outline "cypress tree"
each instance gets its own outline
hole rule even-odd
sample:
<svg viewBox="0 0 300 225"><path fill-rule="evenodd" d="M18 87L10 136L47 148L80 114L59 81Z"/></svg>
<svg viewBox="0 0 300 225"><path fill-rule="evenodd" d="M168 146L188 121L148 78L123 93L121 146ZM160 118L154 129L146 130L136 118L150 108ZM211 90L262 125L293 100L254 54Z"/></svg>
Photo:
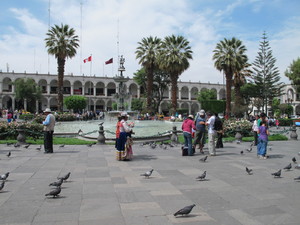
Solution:
<svg viewBox="0 0 300 225"><path fill-rule="evenodd" d="M255 84L257 85L259 94L258 96L262 101L262 108L265 113L268 114L268 106L272 101L274 97L278 97L282 95L284 84L283 82L280 82L280 74L278 69L275 65L276 61L276 57L273 57L271 48L267 39L266 33L264 31L260 44L258 54L255 59L253 63L253 75L252 77Z"/></svg>

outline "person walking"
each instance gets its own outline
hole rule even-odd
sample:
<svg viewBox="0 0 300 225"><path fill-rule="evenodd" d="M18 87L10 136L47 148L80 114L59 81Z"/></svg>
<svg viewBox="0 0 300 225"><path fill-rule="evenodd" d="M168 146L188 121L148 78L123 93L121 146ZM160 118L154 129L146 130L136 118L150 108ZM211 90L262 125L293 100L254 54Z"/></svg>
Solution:
<svg viewBox="0 0 300 225"><path fill-rule="evenodd" d="M268 125L267 127L266 121L262 121L261 124L261 125L258 130L259 137L258 138L258 143L259 141L258 148L258 157L261 159L267 159L266 154L267 151L268 137L270 133L269 132Z"/></svg>
<svg viewBox="0 0 300 225"><path fill-rule="evenodd" d="M192 129L196 129L194 122L194 118L193 115L189 115L186 120L185 119L182 125L183 135L184 135L185 147L188 147L188 155L193 157L194 153L192 146Z"/></svg>
<svg viewBox="0 0 300 225"><path fill-rule="evenodd" d="M53 136L55 124L55 117L52 113L50 108L46 108L44 112L44 113L46 116L45 121L43 121L44 129L43 127L44 135L44 149L45 153L53 153Z"/></svg>
<svg viewBox="0 0 300 225"><path fill-rule="evenodd" d="M207 120L206 124L208 127L208 147L210 156L216 156L215 143L215 139L216 133L214 129L215 116L209 110L207 113Z"/></svg>
<svg viewBox="0 0 300 225"><path fill-rule="evenodd" d="M257 146L258 142L258 132L257 134L258 130L258 120L259 118L257 114L255 117L255 119L253 123L252 130L254 134L254 146Z"/></svg>
<svg viewBox="0 0 300 225"><path fill-rule="evenodd" d="M223 123L221 119L219 118L217 113L216 112L215 117L214 129L216 132L217 139L216 144L216 148L223 148L223 144L222 139L224 134L223 127Z"/></svg>
<svg viewBox="0 0 300 225"><path fill-rule="evenodd" d="M196 129L194 141L193 146L193 147L195 150L198 143L199 145L200 153L203 154L204 154L203 148L205 144L206 137L205 136L206 130L206 126L205 124L206 120L205 116L205 112L204 110L200 110L200 111L197 115L196 119L195 120L195 125Z"/></svg>

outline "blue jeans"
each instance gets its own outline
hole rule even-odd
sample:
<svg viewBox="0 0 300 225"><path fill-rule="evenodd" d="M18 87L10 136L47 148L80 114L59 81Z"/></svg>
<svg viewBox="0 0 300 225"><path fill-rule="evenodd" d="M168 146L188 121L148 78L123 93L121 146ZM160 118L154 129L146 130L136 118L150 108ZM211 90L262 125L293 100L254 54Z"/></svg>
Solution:
<svg viewBox="0 0 300 225"><path fill-rule="evenodd" d="M268 142L267 140L263 140L259 138L258 137L258 141L257 150L258 150L257 154L263 156L265 156L267 151L267 146Z"/></svg>
<svg viewBox="0 0 300 225"><path fill-rule="evenodd" d="M184 135L185 147L188 147L188 155L191 156L193 155L192 142L192 135L190 133L184 132L183 133Z"/></svg>

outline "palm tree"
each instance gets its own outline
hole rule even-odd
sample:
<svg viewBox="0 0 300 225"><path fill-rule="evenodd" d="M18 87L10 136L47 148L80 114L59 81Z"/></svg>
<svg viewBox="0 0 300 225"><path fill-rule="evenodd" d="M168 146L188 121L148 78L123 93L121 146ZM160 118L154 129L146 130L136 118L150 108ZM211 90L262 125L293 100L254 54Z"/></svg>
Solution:
<svg viewBox="0 0 300 225"><path fill-rule="evenodd" d="M214 51L213 60L215 60L214 64L217 69L225 74L226 80L226 118L230 117L231 109L231 91L233 75L241 71L244 67L248 59L246 55L244 54L247 49L242 43L243 42L233 37L231 40L225 38L218 43Z"/></svg>
<svg viewBox="0 0 300 225"><path fill-rule="evenodd" d="M48 48L48 54L54 55L57 60L58 68L58 91L57 89L58 95L58 111L63 112L63 86L64 74L65 62L67 58L73 58L76 54L76 48L79 47L79 40L77 35L75 35L75 30L67 25L60 24L62 26L55 25L49 29L47 33L46 32L47 38L45 39L46 43L46 48Z"/></svg>
<svg viewBox="0 0 300 225"><path fill-rule="evenodd" d="M166 36L162 44L162 50L159 57L161 69L165 71L169 74L171 82L171 86L172 110L174 114L177 109L177 82L179 77L185 70L189 68L189 59L192 59L192 51L188 41L182 36L177 36L174 35L170 36Z"/></svg>
<svg viewBox="0 0 300 225"><path fill-rule="evenodd" d="M139 59L139 64L141 64L144 68L146 72L147 80L147 108L148 112L152 112L153 110L152 104L153 94L153 77L154 71L157 67L157 59L158 53L161 48L161 39L159 38L151 36L147 38L143 38L141 42L138 42L139 46L137 47L136 54L136 59Z"/></svg>

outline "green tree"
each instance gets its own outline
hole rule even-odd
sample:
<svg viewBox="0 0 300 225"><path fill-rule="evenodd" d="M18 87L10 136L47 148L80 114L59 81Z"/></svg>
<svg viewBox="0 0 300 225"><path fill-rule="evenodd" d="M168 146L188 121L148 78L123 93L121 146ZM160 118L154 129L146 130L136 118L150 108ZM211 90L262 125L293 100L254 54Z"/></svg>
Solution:
<svg viewBox="0 0 300 225"><path fill-rule="evenodd" d="M35 82L32 78L27 78L29 79L23 78L19 78L13 83L15 86L15 97L17 101L22 102L26 99L27 105L26 107L28 111L33 112L35 111L36 103L35 105L36 101L37 101L41 99L41 93L42 93L41 89Z"/></svg>
<svg viewBox="0 0 300 225"><path fill-rule="evenodd" d="M267 39L266 33L264 32L262 37L262 41L260 41L260 45L258 54L255 59L253 65L253 74L252 78L254 82L258 87L258 95L260 99L261 97L262 103L262 108L265 113L268 114L268 106L272 101L274 97L278 97L282 95L282 92L284 85L280 80L280 74L278 69L275 65L277 59L273 57L271 48Z"/></svg>
<svg viewBox="0 0 300 225"><path fill-rule="evenodd" d="M192 59L192 51L188 41L182 36L177 36L173 35L165 37L162 43L162 50L159 56L160 68L168 73L170 77L171 83L171 88L172 110L175 114L177 107L177 82L179 77L183 72L189 68L189 60Z"/></svg>
<svg viewBox="0 0 300 225"><path fill-rule="evenodd" d="M137 70L138 71L134 73L133 80L142 88L140 89L147 90L147 78L145 69L142 67L141 69ZM143 97L146 97L147 94L145 92Z"/></svg>
<svg viewBox="0 0 300 225"><path fill-rule="evenodd" d="M285 76L289 78L289 80L291 80L293 85L295 85L297 89L297 92L300 93L300 58L296 59L298 60L293 60L293 61L285 72Z"/></svg>
<svg viewBox="0 0 300 225"><path fill-rule="evenodd" d="M48 54L54 55L57 60L58 68L58 109L61 113L63 110L63 84L64 76L65 62L67 58L73 58L76 54L76 48L79 47L79 40L77 35L75 35L75 30L67 25L60 24L62 26L55 25L46 33L47 37L45 40L46 42L46 48L48 48Z"/></svg>
<svg viewBox="0 0 300 225"><path fill-rule="evenodd" d="M213 90L205 89L207 90L203 90L198 93L198 95L197 100L201 103L203 101L208 100L212 100L217 99L217 93Z"/></svg>
<svg viewBox="0 0 300 225"><path fill-rule="evenodd" d="M215 62L214 64L217 70L221 71L225 74L226 82L226 118L230 117L231 109L231 92L233 76L235 73L239 73L245 66L247 62L248 58L245 54L247 48L243 45L241 41L234 37L230 40L225 38L218 43L217 43L216 47L214 51L213 59Z"/></svg>
<svg viewBox="0 0 300 225"><path fill-rule="evenodd" d="M67 97L64 100L64 104L66 105L67 109L72 109L76 112L78 112L86 108L87 102L87 98L83 96L75 95Z"/></svg>
<svg viewBox="0 0 300 225"><path fill-rule="evenodd" d="M134 111L139 111L140 113L143 109L143 104L144 104L143 100L135 98L133 99L132 100L131 105L131 109Z"/></svg>
<svg viewBox="0 0 300 225"><path fill-rule="evenodd" d="M152 103L153 93L152 94L153 86L153 75L154 71L158 66L157 62L157 58L159 51L161 48L161 39L159 38L151 36L147 38L143 38L141 42L138 42L138 46L137 49L135 53L136 55L136 59L139 59L139 64L141 64L144 68L147 75L147 110L151 112L153 111Z"/></svg>

